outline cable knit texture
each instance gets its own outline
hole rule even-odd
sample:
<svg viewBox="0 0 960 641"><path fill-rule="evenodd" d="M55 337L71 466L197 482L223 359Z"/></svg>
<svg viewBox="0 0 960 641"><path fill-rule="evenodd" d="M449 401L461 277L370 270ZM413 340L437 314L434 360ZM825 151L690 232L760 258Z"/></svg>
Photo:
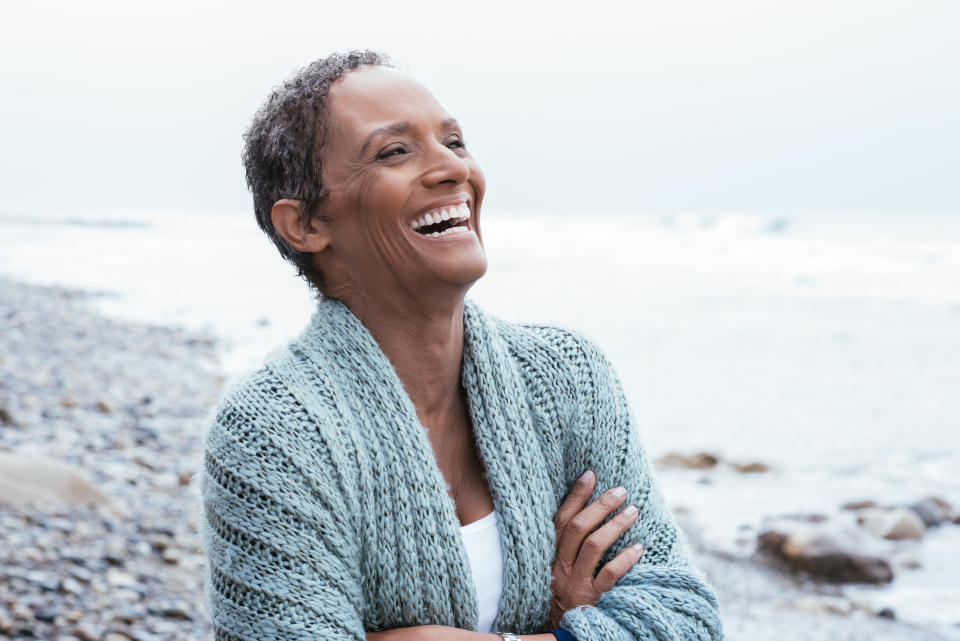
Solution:
<svg viewBox="0 0 960 641"><path fill-rule="evenodd" d="M391 363L356 316L339 299L320 299L305 331L228 389L210 418L202 473L204 542L209 564L207 583L216 640L364 640L366 631L432 624L474 629L478 618L477 600L456 512L424 428ZM553 516L580 474L588 468L598 473L597 493L622 484L639 510L638 521L603 554L602 565L631 543L644 544L644 558L595 604L566 611L561 623L581 641L648 640L709 640L723 638L716 597L688 561L686 543L660 496L618 378L603 353L582 334L551 326L509 323L489 314L469 298L464 301L464 350L461 374L480 455L500 520L504 559L504 589L494 629L529 634L542 632L547 618L555 543Z"/></svg>

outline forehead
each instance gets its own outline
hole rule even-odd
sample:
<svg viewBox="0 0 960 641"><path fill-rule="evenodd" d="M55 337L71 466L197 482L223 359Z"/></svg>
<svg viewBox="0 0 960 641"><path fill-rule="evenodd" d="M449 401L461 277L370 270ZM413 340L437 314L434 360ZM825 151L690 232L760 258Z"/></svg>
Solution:
<svg viewBox="0 0 960 641"><path fill-rule="evenodd" d="M327 100L330 126L340 135L361 136L376 128L400 121L434 123L450 117L447 112L424 86L403 73L386 67L374 66L362 66L345 74L331 86Z"/></svg>

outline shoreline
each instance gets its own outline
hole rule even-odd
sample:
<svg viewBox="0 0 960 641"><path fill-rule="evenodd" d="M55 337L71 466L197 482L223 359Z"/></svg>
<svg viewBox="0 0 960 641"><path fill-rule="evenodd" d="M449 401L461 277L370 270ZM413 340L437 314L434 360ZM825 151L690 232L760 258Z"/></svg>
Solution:
<svg viewBox="0 0 960 641"><path fill-rule="evenodd" d="M30 285L0 275L0 317L4 323L0 351L0 453L52 459L75 466L105 498L96 507L0 507L0 536L4 542L0 587L0 639L72 638L84 641L119 641L196 640L210 637L203 588L203 560L197 528L200 496L190 478L199 467L203 422L228 379L219 360L221 339L209 333L112 319L93 310L90 301L103 293L63 287ZM921 627L871 616L843 605L834 588L801 581L753 562L705 549L691 525L686 525L695 563L718 593L725 630L731 639L858 639L910 641L960 639L960 628Z"/></svg>

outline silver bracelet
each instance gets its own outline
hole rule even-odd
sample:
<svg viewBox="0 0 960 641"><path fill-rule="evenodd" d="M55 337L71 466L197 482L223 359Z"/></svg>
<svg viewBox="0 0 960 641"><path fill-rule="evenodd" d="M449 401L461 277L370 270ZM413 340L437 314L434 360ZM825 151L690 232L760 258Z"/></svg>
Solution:
<svg viewBox="0 0 960 641"><path fill-rule="evenodd" d="M517 634L510 632L498 632L499 636L505 641L523 641Z"/></svg>

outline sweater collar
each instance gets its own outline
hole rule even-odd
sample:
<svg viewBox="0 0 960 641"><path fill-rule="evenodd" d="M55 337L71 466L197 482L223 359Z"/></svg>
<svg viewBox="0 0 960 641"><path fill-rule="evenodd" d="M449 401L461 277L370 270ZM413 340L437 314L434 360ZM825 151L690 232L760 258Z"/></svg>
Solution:
<svg viewBox="0 0 960 641"><path fill-rule="evenodd" d="M553 515L557 506L518 365L502 334L509 326L480 308L471 298L464 299L464 347L461 381L466 393L474 431L496 510L499 514L504 558L504 583L499 612L493 626L500 630L538 630L546 617L550 593L550 574L554 550ZM353 403L349 411L373 413L371 419L389 426L388 433L407 440L415 453L411 463L426 467L419 472L426 477L426 490L440 504L441 523L433 524L438 534L436 543L442 550L451 584L449 603L433 603L438 619L434 623L474 630L479 615L476 595L453 501L449 496L426 432L391 363L362 322L339 299L321 298L306 329L291 345L336 379L344 397L364 400L376 397L376 402ZM458 600L453 594L468 595Z"/></svg>

